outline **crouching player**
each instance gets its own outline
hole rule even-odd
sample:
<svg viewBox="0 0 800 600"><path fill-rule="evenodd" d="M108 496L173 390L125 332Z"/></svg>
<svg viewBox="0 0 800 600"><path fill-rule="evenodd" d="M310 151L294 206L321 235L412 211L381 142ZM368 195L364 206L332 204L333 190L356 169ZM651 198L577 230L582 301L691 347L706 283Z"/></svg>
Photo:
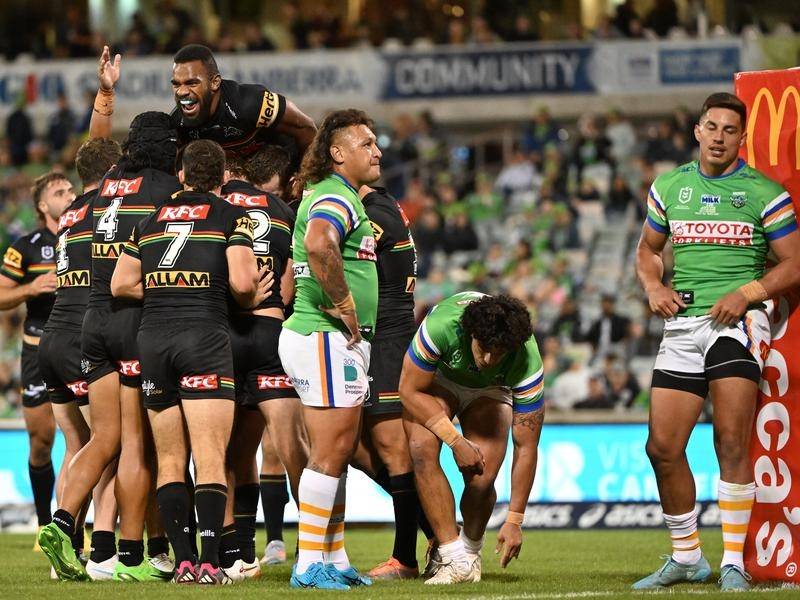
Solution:
<svg viewBox="0 0 800 600"><path fill-rule="evenodd" d="M509 515L498 535L497 549L503 568L519 554L522 544L521 525L535 474L538 442L544 417L542 361L534 338L530 315L521 302L504 294L494 297L474 292L465 292L452 296L435 306L420 326L405 356L400 382L400 396L404 409L404 425L408 438L420 500L439 543L438 554L426 570L431 575L426 584L446 584L481 581L481 553L486 525L496 501L494 482L506 452L509 427L512 431L514 451ZM460 506L464 524L460 534L456 525L453 495L439 461L440 441L449 445L466 482ZM457 416L464 435L457 431L451 421Z"/></svg>

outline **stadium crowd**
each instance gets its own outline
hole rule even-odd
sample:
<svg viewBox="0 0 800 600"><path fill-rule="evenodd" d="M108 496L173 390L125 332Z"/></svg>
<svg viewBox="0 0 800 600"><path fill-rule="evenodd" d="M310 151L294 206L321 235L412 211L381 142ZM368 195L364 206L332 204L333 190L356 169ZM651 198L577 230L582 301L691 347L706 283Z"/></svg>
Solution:
<svg viewBox="0 0 800 600"><path fill-rule="evenodd" d="M649 370L661 333L661 321L651 315L636 284L631 263L610 278L595 272L601 259L594 253L603 231L616 237L626 253L638 237L646 191L656 174L692 158L696 144L691 133L694 117L681 108L670 115L633 122L616 108L603 115L587 115L578 122L556 122L543 106L520 128L511 153L502 155L500 135L488 143L485 160L477 162L474 143L457 138L427 113L398 115L381 130L385 185L400 200L410 220L419 258L419 279L416 294L418 319L439 300L465 289L511 293L525 300L532 313L545 364L547 400L554 409L646 409ZM28 194L33 178L53 168L67 172L75 183L74 155L89 126L82 114L65 105L51 117L47 131L31 134L14 163L10 122L0 148L0 200L3 214L0 238L3 247L33 227L36 216ZM2 324L0 383L4 399L1 415L19 416L18 334L21 310L0 313ZM606 294L607 316L597 312L598 300Z"/></svg>

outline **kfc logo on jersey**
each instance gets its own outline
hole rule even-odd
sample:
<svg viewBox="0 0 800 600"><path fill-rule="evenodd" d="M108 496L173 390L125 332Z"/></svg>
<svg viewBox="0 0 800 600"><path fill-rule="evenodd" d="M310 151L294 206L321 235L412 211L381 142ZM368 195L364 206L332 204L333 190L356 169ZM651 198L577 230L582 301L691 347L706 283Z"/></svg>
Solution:
<svg viewBox="0 0 800 600"><path fill-rule="evenodd" d="M106 180L103 185L101 196L106 197L113 197L130 195L138 193L142 182L143 177L139 177L131 180L126 179L112 180Z"/></svg>
<svg viewBox="0 0 800 600"><path fill-rule="evenodd" d="M751 246L753 242L753 225L749 223L733 221L671 221L672 244L711 244L745 246Z"/></svg>
<svg viewBox="0 0 800 600"><path fill-rule="evenodd" d="M293 386L289 377L285 375L281 376L275 376L259 375L257 378L257 382L259 390L274 389L293 389Z"/></svg>
<svg viewBox="0 0 800 600"><path fill-rule="evenodd" d="M83 397L88 395L88 384L86 380L81 380L67 384L66 385L76 397Z"/></svg>
<svg viewBox="0 0 800 600"><path fill-rule="evenodd" d="M201 220L207 218L210 209L210 205L206 204L200 205L191 205L165 206L161 208L157 220L158 222L179 220L183 221L190 220Z"/></svg>
<svg viewBox="0 0 800 600"><path fill-rule="evenodd" d="M204 375L197 375L183 376L180 381L180 386L185 389L204 390L213 390L219 387L217 374L208 374Z"/></svg>
<svg viewBox="0 0 800 600"><path fill-rule="evenodd" d="M137 376L141 374L141 369L139 360L129 360L127 361L118 361L119 369L118 369L121 374L128 376Z"/></svg>
<svg viewBox="0 0 800 600"><path fill-rule="evenodd" d="M75 210L68 210L61 215L58 226L60 230L70 227L83 220L87 213L89 205L85 205L83 208Z"/></svg>
<svg viewBox="0 0 800 600"><path fill-rule="evenodd" d="M233 192L224 196L224 199L229 203L236 206L249 207L268 207L269 203L266 195L252 196L239 192Z"/></svg>

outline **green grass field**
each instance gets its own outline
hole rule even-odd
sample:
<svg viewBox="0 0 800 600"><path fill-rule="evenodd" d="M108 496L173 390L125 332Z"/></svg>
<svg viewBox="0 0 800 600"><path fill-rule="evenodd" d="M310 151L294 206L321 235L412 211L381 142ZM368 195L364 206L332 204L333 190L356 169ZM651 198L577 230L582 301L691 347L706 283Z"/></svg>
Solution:
<svg viewBox="0 0 800 600"><path fill-rule="evenodd" d="M412 598L457 597L505 600L542 598L547 599L641 597L645 594L628 592L631 582L660 566L659 556L668 550L668 539L665 530L638 530L634 531L540 531L526 533L522 554L507 570L501 570L493 551L496 532L489 532L483 555L483 579L480 583L432 588L419 581L377 584L348 592L362 598ZM0 539L0 556L3 560L3 568L0 572L0 599L43 598L50 600L114 600L118 598L258 598L279 594L283 597L304 597L334 592L291 590L288 586L290 566L268 567L260 580L218 588L181 587L168 584L73 583L50 581L47 561L42 553L31 551L34 534L1 534ZM391 549L392 533L389 529L354 529L347 530L346 541L352 562L363 571L387 557ZM703 585L674 587L668 593L670 597L723 597L716 588L716 570L713 581ZM721 536L720 531L703 529L704 552L712 566L718 565L721 552ZM761 589L746 596L782 598L800 597L800 590ZM287 547L294 547L294 535L286 536ZM260 532L257 548L263 550L263 538ZM420 541L419 556L424 555L424 546Z"/></svg>

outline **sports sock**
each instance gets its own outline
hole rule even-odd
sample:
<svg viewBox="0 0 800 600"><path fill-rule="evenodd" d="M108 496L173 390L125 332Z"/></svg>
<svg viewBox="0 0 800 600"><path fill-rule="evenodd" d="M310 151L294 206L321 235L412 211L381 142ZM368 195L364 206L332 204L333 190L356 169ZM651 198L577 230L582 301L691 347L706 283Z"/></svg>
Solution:
<svg viewBox="0 0 800 600"><path fill-rule="evenodd" d="M391 477L389 474L388 470L384 464L377 472L373 478L376 483L385 491L389 494L392 494Z"/></svg>
<svg viewBox="0 0 800 600"><path fill-rule="evenodd" d="M739 484L731 483L720 480L718 486L718 500L721 513L724 552L720 566L735 565L743 570L743 548L748 526L755 497L755 483Z"/></svg>
<svg viewBox="0 0 800 600"><path fill-rule="evenodd" d="M75 531L75 518L65 510L59 508L53 515L53 521L63 533L71 538Z"/></svg>
<svg viewBox="0 0 800 600"><path fill-rule="evenodd" d="M163 536L159 536L157 537L149 537L147 541L147 551L148 557L154 557L160 554L169 554L169 543L167 537Z"/></svg>
<svg viewBox="0 0 800 600"><path fill-rule="evenodd" d="M473 540L467 537L462 526L462 528L459 536L462 541L464 545L465 551L467 554L476 555L480 555L484 543L485 535L479 540Z"/></svg>
<svg viewBox="0 0 800 600"><path fill-rule="evenodd" d="M285 474L277 475L262 475L260 477L260 490L265 522L267 537L267 541L279 540L283 540L282 532L283 528L284 507L288 503L289 499L287 488L287 479Z"/></svg>
<svg viewBox="0 0 800 600"><path fill-rule="evenodd" d="M119 560L124 566L131 567L136 567L142 563L144 559L144 544L143 540L132 540L120 539L118 545L118 554Z"/></svg>
<svg viewBox="0 0 800 600"><path fill-rule="evenodd" d="M70 536L72 545L72 546L78 556L84 548L85 532L85 526L76 527L74 533Z"/></svg>
<svg viewBox="0 0 800 600"><path fill-rule="evenodd" d="M346 488L347 473L345 472L339 478L330 520L326 529L324 557L324 562L328 563L332 563L340 570L344 570L350 567L350 562L345 549L344 535L345 523Z"/></svg>
<svg viewBox="0 0 800 600"><path fill-rule="evenodd" d="M413 568L418 566L416 555L417 522L419 503L415 486L413 471L390 477L390 485L395 517L395 535L392 556L405 566Z"/></svg>
<svg viewBox="0 0 800 600"><path fill-rule="evenodd" d="M467 556L463 541L459 536L458 538L446 544L440 544L439 548L439 552L444 562L450 561L454 562L467 564L469 560Z"/></svg>
<svg viewBox="0 0 800 600"><path fill-rule="evenodd" d="M195 485L195 503L197 511L200 540L201 544L199 562L203 564L207 563L216 568L219 564L219 550L221 533L223 526L227 493L227 487L220 483L210 483Z"/></svg>
<svg viewBox="0 0 800 600"><path fill-rule="evenodd" d="M111 558L116 554L115 535L113 531L103 531L99 530L92 532L91 539L91 547L90 560L96 563L100 563Z"/></svg>
<svg viewBox="0 0 800 600"><path fill-rule="evenodd" d="M697 527L697 509L693 509L691 512L679 515L663 515L666 524L670 532L672 544L672 557L676 562L686 565L696 563L702 555L700 545L699 533Z"/></svg>
<svg viewBox="0 0 800 600"><path fill-rule="evenodd" d="M219 565L223 568L230 568L241 557L239 544L238 543L237 532L235 524L231 524L222 528L219 546Z"/></svg>
<svg viewBox="0 0 800 600"><path fill-rule="evenodd" d="M236 487L234 495L234 522L236 527L238 542L242 560L247 563L252 563L255 559L255 547L256 517L260 488L259 484L252 483Z"/></svg>
<svg viewBox="0 0 800 600"><path fill-rule="evenodd" d="M189 465L186 467L185 478L189 502L188 524L190 545L194 556L198 558L199 554L197 543L197 522L194 495L194 483Z"/></svg>
<svg viewBox="0 0 800 600"><path fill-rule="evenodd" d="M52 462L49 462L43 465L35 466L28 463L29 473L37 516L38 524L40 527L48 524L52 521L51 506L55 482L55 475Z"/></svg>
<svg viewBox="0 0 800 600"><path fill-rule="evenodd" d="M306 468L302 472L299 485L299 500L298 550L296 570L297 574L303 574L312 563L323 562L323 551L325 547L325 538L336 496L339 478L331 477Z"/></svg>
<svg viewBox="0 0 800 600"><path fill-rule="evenodd" d="M189 491L183 482L172 482L158 488L156 494L157 505L167 534L174 551L175 562L179 566L183 561L188 561L194 564L196 560L196 555L193 551L189 536L188 525L190 506Z"/></svg>

